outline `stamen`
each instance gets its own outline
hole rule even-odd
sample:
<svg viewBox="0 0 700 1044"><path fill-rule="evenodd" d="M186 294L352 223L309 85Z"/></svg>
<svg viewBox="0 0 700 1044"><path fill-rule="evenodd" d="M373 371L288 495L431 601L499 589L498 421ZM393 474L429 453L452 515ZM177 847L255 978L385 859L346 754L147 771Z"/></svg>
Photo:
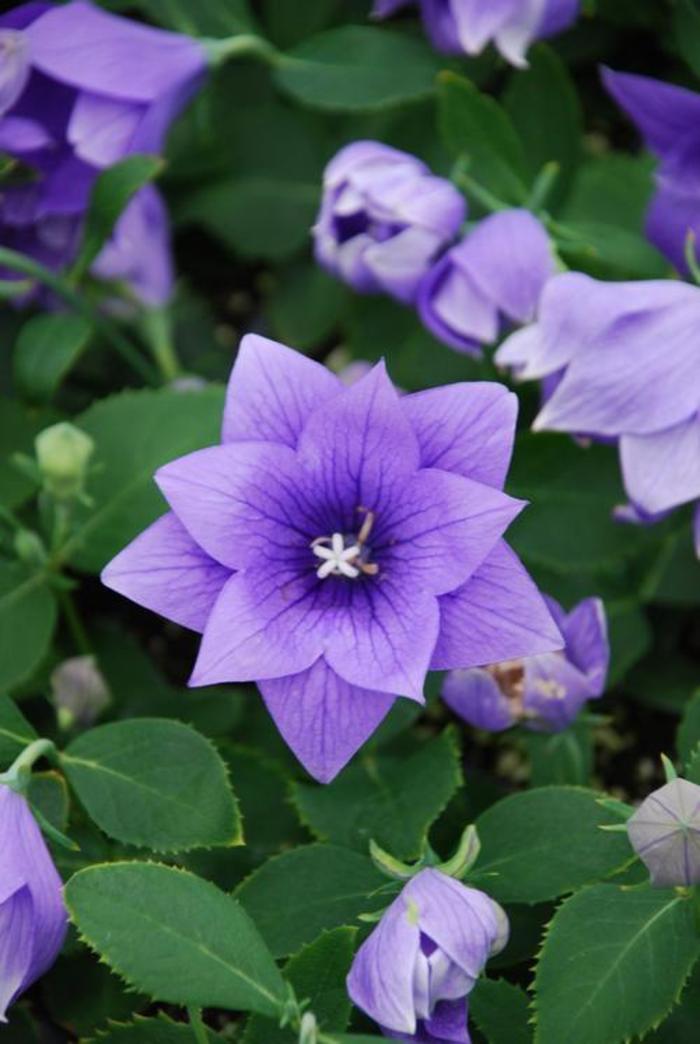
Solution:
<svg viewBox="0 0 700 1044"><path fill-rule="evenodd" d="M324 579L330 575L343 576L352 579L359 577L361 570L354 563L361 554L361 547L355 544L345 548L345 539L341 533L334 533L330 538L324 537L318 538L312 542L311 546L314 554L325 561L316 569L317 578ZM330 540L331 547L325 546L324 541Z"/></svg>

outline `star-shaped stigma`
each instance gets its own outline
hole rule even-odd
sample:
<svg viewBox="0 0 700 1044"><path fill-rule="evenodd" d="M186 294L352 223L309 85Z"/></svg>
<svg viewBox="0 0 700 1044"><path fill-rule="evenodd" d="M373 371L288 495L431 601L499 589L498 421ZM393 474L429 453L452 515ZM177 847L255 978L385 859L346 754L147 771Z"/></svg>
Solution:
<svg viewBox="0 0 700 1044"><path fill-rule="evenodd" d="M319 558L324 560L315 571L320 580L330 576L342 576L353 579L357 578L361 571L353 562L357 560L361 552L361 548L356 542L347 547L345 545L345 537L340 533L334 533L330 539L330 547L326 543L330 538L321 537L311 545L314 554Z"/></svg>

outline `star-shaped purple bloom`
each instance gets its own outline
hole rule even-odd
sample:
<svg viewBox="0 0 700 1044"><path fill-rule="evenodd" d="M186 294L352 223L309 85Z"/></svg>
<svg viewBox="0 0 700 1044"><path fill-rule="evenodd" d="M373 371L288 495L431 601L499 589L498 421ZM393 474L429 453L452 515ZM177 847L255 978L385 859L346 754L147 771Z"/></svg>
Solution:
<svg viewBox="0 0 700 1044"><path fill-rule="evenodd" d="M196 452L160 468L155 478L171 509L111 562L103 574L104 583L137 602L204 634L191 685L255 680L284 738L311 774L323 781L332 779L383 718L398 695L422 702L425 672L549 651L562 645L561 637L540 594L501 535L524 505L501 492L513 445L517 399L499 384L460 384L399 397L381 363L349 388L324 367L283 346L251 334L244 339L228 388L221 445Z"/></svg>

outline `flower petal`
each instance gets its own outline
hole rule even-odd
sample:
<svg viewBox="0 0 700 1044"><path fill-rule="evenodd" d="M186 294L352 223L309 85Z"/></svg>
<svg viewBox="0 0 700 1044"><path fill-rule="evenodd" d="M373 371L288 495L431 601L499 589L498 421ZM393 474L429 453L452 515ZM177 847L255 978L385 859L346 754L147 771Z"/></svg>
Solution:
<svg viewBox="0 0 700 1044"><path fill-rule="evenodd" d="M604 67L601 74L604 86L635 123L641 132L649 149L660 154L674 148L687 134L695 134L700 118L700 94L693 91L644 76L622 73Z"/></svg>
<svg viewBox="0 0 700 1044"><path fill-rule="evenodd" d="M402 407L407 414L419 441L422 467L450 471L497 489L502 489L511 459L518 408L518 398L501 385L489 382L470 382L429 389L402 398Z"/></svg>
<svg viewBox="0 0 700 1044"><path fill-rule="evenodd" d="M604 690L610 655L606 616L603 602L598 598L586 598L573 608L560 626L566 641L566 656L579 670L584 672L587 678L591 696L600 696Z"/></svg>
<svg viewBox="0 0 700 1044"><path fill-rule="evenodd" d="M2 972L0 979L0 1023L5 1022L7 1009L15 998L30 981L33 945L36 930L33 903L29 888L25 885L0 904L0 965Z"/></svg>
<svg viewBox="0 0 700 1044"><path fill-rule="evenodd" d="M119 160L129 151L132 140L145 111L145 104L82 92L78 95L67 129L68 141L74 146L76 154L84 161L99 167L107 167Z"/></svg>
<svg viewBox="0 0 700 1044"><path fill-rule="evenodd" d="M222 442L257 441L277 442L295 449L303 426L314 409L321 403L334 397L342 388L340 381L324 366L281 344L254 334L248 334L242 340L228 385L223 424Z"/></svg>
<svg viewBox="0 0 700 1044"><path fill-rule="evenodd" d="M299 674L259 682L259 687L266 705L283 737L309 773L321 783L330 782L376 729L394 703L394 696L350 685L339 677L322 658L311 667Z"/></svg>
<svg viewBox="0 0 700 1044"><path fill-rule="evenodd" d="M467 1000L463 999L453 1001L442 1001L437 1005L431 1018L425 1021L425 1029L436 1042L443 1042L451 1044L471 1044L471 1038L467 1026L468 1014Z"/></svg>
<svg viewBox="0 0 700 1044"><path fill-rule="evenodd" d="M630 498L646 513L654 514L700 497L700 414L696 413L686 421L661 431L646 435L623 435L620 441L620 454L625 488Z"/></svg>
<svg viewBox="0 0 700 1044"><path fill-rule="evenodd" d="M559 653L548 653L525 659L525 667L523 707L524 711L536 717L529 724L530 728L558 731L565 729L573 722L585 701L593 695L586 675Z"/></svg>
<svg viewBox="0 0 700 1044"><path fill-rule="evenodd" d="M466 668L534 655L559 649L565 644L540 593L515 554L503 540L499 542L487 559L463 587L440 598L440 635L434 651L431 669Z"/></svg>
<svg viewBox="0 0 700 1044"><path fill-rule="evenodd" d="M174 513L169 512L152 524L113 559L102 572L101 579L106 586L137 603L183 626L202 632L214 604L231 572L206 554L194 541Z"/></svg>
<svg viewBox="0 0 700 1044"><path fill-rule="evenodd" d="M501 690L493 676L481 668L450 671L445 678L441 694L444 701L455 714L476 728L497 732L510 728L515 723L515 716L510 702Z"/></svg>

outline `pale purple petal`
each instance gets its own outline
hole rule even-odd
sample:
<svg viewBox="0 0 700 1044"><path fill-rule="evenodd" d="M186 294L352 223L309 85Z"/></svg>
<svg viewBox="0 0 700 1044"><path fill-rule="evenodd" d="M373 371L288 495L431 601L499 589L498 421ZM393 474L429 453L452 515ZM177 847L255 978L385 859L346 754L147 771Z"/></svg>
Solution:
<svg viewBox="0 0 700 1044"><path fill-rule="evenodd" d="M266 705L283 737L310 775L322 783L330 782L376 729L394 703L394 696L350 685L338 676L322 658L311 667L300 674L260 682L259 687Z"/></svg>
<svg viewBox="0 0 700 1044"><path fill-rule="evenodd" d="M410 917L403 893L391 905L370 935L357 952L347 979L347 990L353 1002L383 1027L401 1033L415 1033L416 1025L413 998L413 974L420 943L420 932L414 917Z"/></svg>
<svg viewBox="0 0 700 1044"><path fill-rule="evenodd" d="M111 237L92 266L91 271L101 279L126 281L135 295L146 305L157 307L165 305L173 293L174 277L171 250L169 221L163 200L155 187L149 184L139 191L122 213Z"/></svg>
<svg viewBox="0 0 700 1044"><path fill-rule="evenodd" d="M547 653L524 660L524 683L523 710L526 717L533 716L528 727L556 731L563 730L574 721L584 703L593 695L587 676L565 658L562 653Z"/></svg>
<svg viewBox="0 0 700 1044"><path fill-rule="evenodd" d="M0 903L0 966L2 973L0 980L0 1023L6 1022L7 1009L14 999L30 982L34 938L36 929L32 898L28 887L24 884L20 889Z"/></svg>
<svg viewBox="0 0 700 1044"><path fill-rule="evenodd" d="M491 0L485 5L482 0L451 0L448 4L454 19L456 33L462 48L467 54L474 55L479 54L502 28L516 15L521 0ZM430 18L430 9L434 4L434 0L428 0L426 7L426 17Z"/></svg>
<svg viewBox="0 0 700 1044"><path fill-rule="evenodd" d="M626 492L635 503L647 513L657 513L700 497L700 416L697 412L687 420L670 428L647 435L623 435L620 440L620 455Z"/></svg>
<svg viewBox="0 0 700 1044"><path fill-rule="evenodd" d="M590 696L595 697L601 695L604 689L610 655L606 616L603 602L598 598L587 598L578 603L561 624L553 612L566 641L566 656L573 664L586 675ZM548 603L551 610L551 599L547 599Z"/></svg>
<svg viewBox="0 0 700 1044"><path fill-rule="evenodd" d="M684 779L677 778L651 793L627 822L627 831L631 844L650 872L652 885L659 887L691 886L700 883L700 786Z"/></svg>
<svg viewBox="0 0 700 1044"><path fill-rule="evenodd" d="M420 281L441 245L441 239L433 230L417 227L409 227L383 242L363 243L362 261L365 269L373 276L377 286L407 305L414 301Z"/></svg>
<svg viewBox="0 0 700 1044"><path fill-rule="evenodd" d="M539 591L516 556L504 541L500 541L483 564L463 587L440 598L440 635L433 656L431 669L467 668L535 655L561 648L564 642Z"/></svg>
<svg viewBox="0 0 700 1044"><path fill-rule="evenodd" d="M693 232L696 237L700 236L700 193L696 187L689 191L684 185L664 176L662 172L657 174L656 181L657 188L647 211L645 226L647 237L675 266L682 273L687 273L686 243L689 232Z"/></svg>
<svg viewBox="0 0 700 1044"><path fill-rule="evenodd" d="M428 1039L432 1039L438 1044L442 1042L449 1044L471 1044L471 1038L467 1026L468 1012L467 1000L463 999L453 1001L441 1001L436 1007L432 1017L425 1022L425 1030L429 1035Z"/></svg>
<svg viewBox="0 0 700 1044"><path fill-rule="evenodd" d="M202 633L215 601L232 572L206 554L194 541L175 515L171 512L163 516L145 530L110 562L101 575L102 582L109 588L129 598L136 603L184 626Z"/></svg>
<svg viewBox="0 0 700 1044"><path fill-rule="evenodd" d="M577 17L581 4L581 0L547 0L544 13L538 31L538 36L542 38L556 34L568 28Z"/></svg>
<svg viewBox="0 0 700 1044"><path fill-rule="evenodd" d="M517 67L527 67L527 62L525 56L528 47L539 34L543 15L547 0L520 0L513 16L504 26L495 33L495 42L496 46L505 59Z"/></svg>
<svg viewBox="0 0 700 1044"><path fill-rule="evenodd" d="M501 690L494 677L485 670L478 668L450 671L445 678L441 694L443 699L455 714L475 727L496 732L510 728L515 722L516 718L510 701Z"/></svg>
<svg viewBox="0 0 700 1044"><path fill-rule="evenodd" d="M480 292L470 275L456 266L453 260L453 251L448 251L423 277L417 289L416 306L422 323L437 339L456 350L475 357L482 356L481 346L496 341L500 327L498 311L495 304Z"/></svg>
<svg viewBox="0 0 700 1044"><path fill-rule="evenodd" d="M115 163L130 151L135 132L146 111L146 104L81 91L76 101L67 130L68 141L74 146L76 154L85 161L99 167L107 167Z"/></svg>
<svg viewBox="0 0 700 1044"><path fill-rule="evenodd" d="M22 32L7 28L0 28L0 115L3 115L11 109L20 97L28 81L31 69L26 37Z"/></svg>
<svg viewBox="0 0 700 1044"><path fill-rule="evenodd" d="M425 390L405 397L402 401L402 407L408 416L419 442L422 467L451 471L498 489L502 488L511 458L518 407L518 398L501 385L489 382L471 382Z"/></svg>
<svg viewBox="0 0 700 1044"><path fill-rule="evenodd" d="M242 340L228 386L222 433L222 442L255 441L277 442L295 448L305 421L319 404L332 398L342 389L342 384L326 367L281 344L253 334L248 334Z"/></svg>
<svg viewBox="0 0 700 1044"><path fill-rule="evenodd" d="M0 149L18 155L26 155L47 147L53 144L53 139L44 126L37 121L28 117L8 116L0 120Z"/></svg>

